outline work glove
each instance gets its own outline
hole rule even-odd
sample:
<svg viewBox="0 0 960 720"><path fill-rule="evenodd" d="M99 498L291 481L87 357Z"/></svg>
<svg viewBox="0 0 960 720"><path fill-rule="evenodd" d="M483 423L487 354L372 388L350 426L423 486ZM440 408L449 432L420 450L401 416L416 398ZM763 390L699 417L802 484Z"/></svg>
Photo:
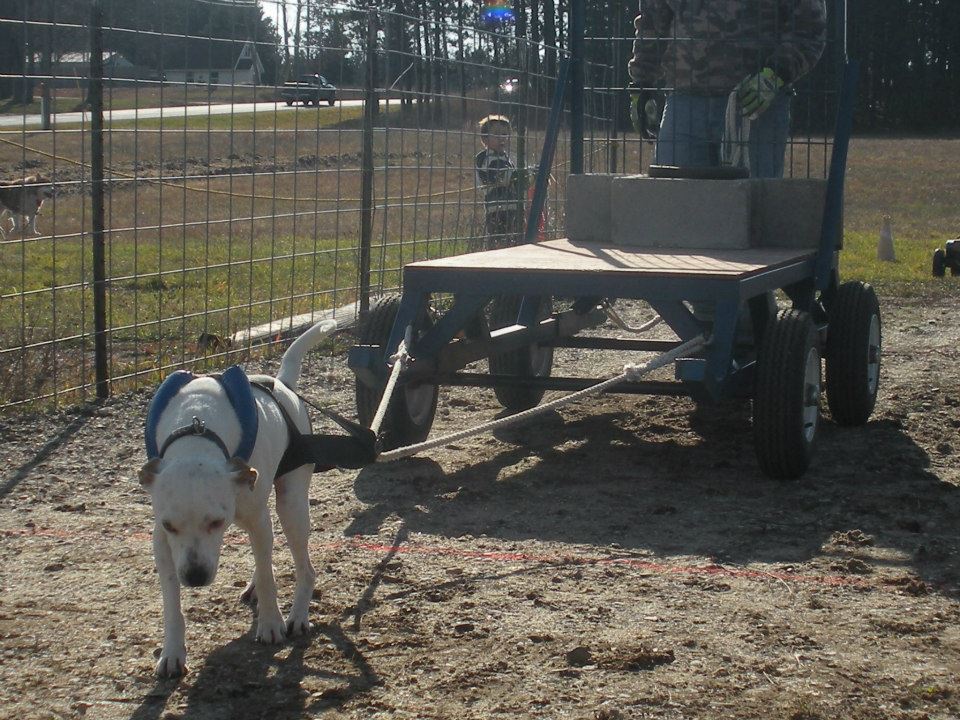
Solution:
<svg viewBox="0 0 960 720"><path fill-rule="evenodd" d="M630 114L634 130L644 139L657 139L663 109L659 93L631 85L628 89L630 94Z"/></svg>
<svg viewBox="0 0 960 720"><path fill-rule="evenodd" d="M743 79L736 88L736 93L741 115L753 120L768 109L785 83L771 68L765 67L760 72Z"/></svg>

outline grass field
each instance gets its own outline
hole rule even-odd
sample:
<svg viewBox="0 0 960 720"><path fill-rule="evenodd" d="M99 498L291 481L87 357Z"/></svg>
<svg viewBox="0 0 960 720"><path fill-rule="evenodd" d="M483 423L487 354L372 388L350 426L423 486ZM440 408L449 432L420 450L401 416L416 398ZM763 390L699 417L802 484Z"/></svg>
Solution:
<svg viewBox="0 0 960 720"><path fill-rule="evenodd" d="M361 193L359 108L309 108L290 113L148 120L113 124L104 157L111 179L106 208L109 339L114 377L204 356L196 340L202 331L224 336L276 318L347 304L357 299ZM51 384L69 388L88 382L92 319L91 218L85 163L89 138L83 130L0 135L0 169L5 177L39 171L55 174L60 192L41 218L42 238L0 240L0 405L52 393ZM847 182L845 247L841 257L841 277L874 282L884 297L960 295L955 281L930 277L932 249L960 233L960 140L858 138L852 143ZM473 156L480 146L471 127L443 131L393 127L374 136L373 288L397 288L404 262L464 251L482 237L482 206L474 188ZM883 216L891 216L897 261L880 263L875 254ZM565 167L562 153L554 171L552 223L561 233ZM531 135L528 145L539 151L539 138ZM402 117L390 117L389 125L404 125ZM602 156L602 142L587 149Z"/></svg>

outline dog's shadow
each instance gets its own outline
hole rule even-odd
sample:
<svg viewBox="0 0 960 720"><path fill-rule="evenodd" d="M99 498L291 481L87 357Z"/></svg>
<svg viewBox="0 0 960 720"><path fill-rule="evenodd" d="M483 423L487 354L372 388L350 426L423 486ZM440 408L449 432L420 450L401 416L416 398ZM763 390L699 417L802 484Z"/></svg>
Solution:
<svg viewBox="0 0 960 720"><path fill-rule="evenodd" d="M176 709L183 720L208 720L221 717L236 720L249 717L268 717L278 720L299 718L338 708L355 695L363 693L381 681L341 626L339 618L315 625L310 634L279 645L265 645L255 642L256 620L254 616L249 632L217 649L205 657L195 658L200 671L181 679L157 681L131 716L131 720L157 720L171 710L169 703L184 683L188 686L185 690L185 707ZM306 660L309 651L310 665Z"/></svg>

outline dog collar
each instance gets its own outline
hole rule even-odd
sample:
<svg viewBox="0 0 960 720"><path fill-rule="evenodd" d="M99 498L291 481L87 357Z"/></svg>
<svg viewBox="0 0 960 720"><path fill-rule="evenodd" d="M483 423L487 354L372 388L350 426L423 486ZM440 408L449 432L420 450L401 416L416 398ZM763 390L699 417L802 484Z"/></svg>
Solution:
<svg viewBox="0 0 960 720"><path fill-rule="evenodd" d="M168 436L159 450L157 457L162 457L170 445L175 441L183 437L192 436L205 438L215 443L221 450L228 461L232 458L224 442L216 433L211 430L207 429L203 421L194 416L190 425L180 427Z"/></svg>
<svg viewBox="0 0 960 720"><path fill-rule="evenodd" d="M203 419L194 416L191 424L177 428L158 447L157 428L160 417L174 396L190 382L199 377L188 371L180 370L170 374L159 387L152 400L148 412L145 431L145 444L148 459L162 457L169 445L176 440L188 436L204 437L218 445L227 459L235 457L248 463L257 438L258 426L258 413L249 380L240 366L233 365L221 374L212 375L222 386L239 422L241 429L241 437L237 449L231 454L219 435L207 428Z"/></svg>

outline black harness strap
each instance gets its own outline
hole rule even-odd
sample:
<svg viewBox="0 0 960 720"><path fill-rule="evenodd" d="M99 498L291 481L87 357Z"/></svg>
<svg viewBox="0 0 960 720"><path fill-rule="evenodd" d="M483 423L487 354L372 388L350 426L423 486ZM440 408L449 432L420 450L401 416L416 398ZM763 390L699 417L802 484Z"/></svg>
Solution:
<svg viewBox="0 0 960 720"><path fill-rule="evenodd" d="M311 405L349 432L349 436L322 434L302 434L284 406L274 395L275 384L273 379L251 381L251 385L269 394L280 410L288 429L288 444L277 470L277 477L304 465L313 465L313 473L327 471L335 467L350 468L361 468L374 462L377 455L375 435L372 431L331 411Z"/></svg>

